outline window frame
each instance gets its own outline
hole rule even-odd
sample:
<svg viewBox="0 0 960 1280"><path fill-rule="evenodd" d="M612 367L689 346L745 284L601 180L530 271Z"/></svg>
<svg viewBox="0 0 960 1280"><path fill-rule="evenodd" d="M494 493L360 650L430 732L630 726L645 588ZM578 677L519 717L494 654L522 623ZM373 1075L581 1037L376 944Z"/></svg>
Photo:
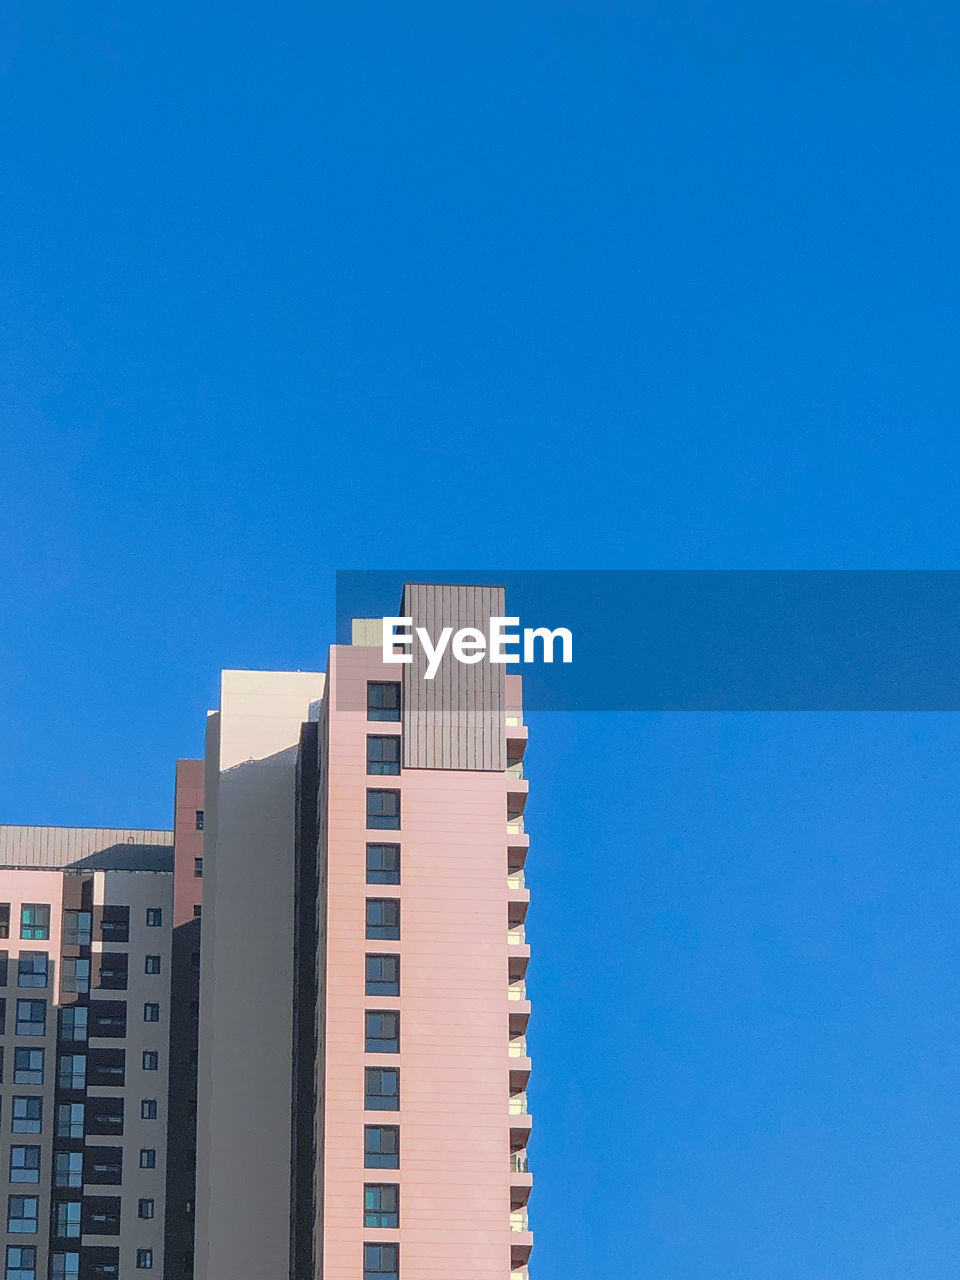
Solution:
<svg viewBox="0 0 960 1280"><path fill-rule="evenodd" d="M399 885L401 881L401 845L396 842L367 842L365 848L365 875L367 884ZM395 866L384 865L389 859L389 855L395 855ZM380 865L371 865L376 863L379 855Z"/></svg>
<svg viewBox="0 0 960 1280"><path fill-rule="evenodd" d="M401 913L401 900L396 898L367 897L365 908L365 940L384 941L399 941L401 937L402 918ZM384 924L383 915L387 914L384 910L388 905L395 908L395 912L388 914L395 914L395 920ZM380 921L370 918L378 914L381 916Z"/></svg>

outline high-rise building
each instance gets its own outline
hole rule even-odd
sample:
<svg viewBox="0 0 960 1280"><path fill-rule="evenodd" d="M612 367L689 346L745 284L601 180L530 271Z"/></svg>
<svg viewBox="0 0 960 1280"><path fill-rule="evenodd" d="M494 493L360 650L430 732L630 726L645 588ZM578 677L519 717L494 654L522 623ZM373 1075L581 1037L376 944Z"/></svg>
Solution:
<svg viewBox="0 0 960 1280"><path fill-rule="evenodd" d="M202 950L196 1264L202 1280L289 1274L295 1280L521 1280L530 1254L527 1083L526 913L523 755L526 743L520 679L491 664L444 663L433 682L425 681L419 660L403 666L384 662L378 619L356 621L352 644L331 647L326 673L224 671L220 707L208 719L205 804L206 894ZM502 588L410 585L400 611L417 625L481 628L505 611Z"/></svg>

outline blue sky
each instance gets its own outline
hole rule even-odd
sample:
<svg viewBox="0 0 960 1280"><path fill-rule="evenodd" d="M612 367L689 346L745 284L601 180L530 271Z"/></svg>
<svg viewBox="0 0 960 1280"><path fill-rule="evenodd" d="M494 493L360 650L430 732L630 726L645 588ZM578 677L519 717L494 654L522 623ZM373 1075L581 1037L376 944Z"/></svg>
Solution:
<svg viewBox="0 0 960 1280"><path fill-rule="evenodd" d="M252 6L73 4L8 5L0 17L0 230L2 494L0 505L0 813L5 821L161 825L169 820L174 756L197 753L220 666L313 667L333 635L333 570L403 564L575 568L955 568L957 531L958 6L873 0L810 0L802 5L573 1ZM537 1280L611 1271L657 1280L874 1280L954 1274L960 1239L949 1194L959 1142L955 959L958 726L947 716L537 716L531 749L537 1078Z"/></svg>

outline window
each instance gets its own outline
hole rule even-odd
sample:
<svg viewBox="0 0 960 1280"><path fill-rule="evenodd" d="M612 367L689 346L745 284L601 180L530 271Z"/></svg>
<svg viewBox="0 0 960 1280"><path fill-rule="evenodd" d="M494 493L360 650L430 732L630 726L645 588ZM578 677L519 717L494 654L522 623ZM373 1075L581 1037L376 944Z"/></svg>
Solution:
<svg viewBox="0 0 960 1280"><path fill-rule="evenodd" d="M368 829L379 829L400 830L400 792L396 791L368 789L366 795L366 824Z"/></svg>
<svg viewBox="0 0 960 1280"><path fill-rule="evenodd" d="M87 1026L88 1010L86 1006L78 1005L69 1005L62 1008L60 1012L60 1034L62 1040L83 1043L87 1040Z"/></svg>
<svg viewBox="0 0 960 1280"><path fill-rule="evenodd" d="M8 983L9 951L5 950L0 950L0 986L6 987Z"/></svg>
<svg viewBox="0 0 960 1280"><path fill-rule="evenodd" d="M367 775L399 775L401 770L400 759L400 737L396 734L391 735L367 735Z"/></svg>
<svg viewBox="0 0 960 1280"><path fill-rule="evenodd" d="M202 904L195 904L193 907L193 917L196 919L200 919L202 915Z"/></svg>
<svg viewBox="0 0 960 1280"><path fill-rule="evenodd" d="M399 1224L399 1188L397 1184L366 1184L364 1188L364 1228L397 1228Z"/></svg>
<svg viewBox="0 0 960 1280"><path fill-rule="evenodd" d="M5 1280L36 1280L36 1246L17 1246L7 1245L6 1253Z"/></svg>
<svg viewBox="0 0 960 1280"><path fill-rule="evenodd" d="M126 1035L127 1023L127 1009L126 1002L121 1000L96 1000L89 1005L89 1035L99 1037L120 1038Z"/></svg>
<svg viewBox="0 0 960 1280"><path fill-rule="evenodd" d="M125 1049L99 1047L88 1050L88 1086L122 1087L125 1082Z"/></svg>
<svg viewBox="0 0 960 1280"><path fill-rule="evenodd" d="M150 1220L154 1218L155 1214L155 1201L151 1198L142 1198L138 1200L138 1218L146 1220Z"/></svg>
<svg viewBox="0 0 960 1280"><path fill-rule="evenodd" d="M369 721L392 722L399 722L401 718L400 710L401 704L401 686L399 682L367 682L367 717Z"/></svg>
<svg viewBox="0 0 960 1280"><path fill-rule="evenodd" d="M201 832L204 828L204 810L195 810L195 829Z"/></svg>
<svg viewBox="0 0 960 1280"><path fill-rule="evenodd" d="M54 1234L61 1238L78 1238L81 1234L81 1201L62 1201L54 1204Z"/></svg>
<svg viewBox="0 0 960 1280"><path fill-rule="evenodd" d="M84 1235L90 1234L115 1236L120 1234L120 1198L116 1196L88 1196L84 1198L82 1212L82 1231Z"/></svg>
<svg viewBox="0 0 960 1280"><path fill-rule="evenodd" d="M156 1099L148 1099L146 1098L141 1100L140 1114L142 1119L153 1120L157 1118L158 1112L158 1104Z"/></svg>
<svg viewBox="0 0 960 1280"><path fill-rule="evenodd" d="M157 1023L160 1019L160 1007L159 1003L153 1002L144 1003L144 1008L143 1017L145 1022Z"/></svg>
<svg viewBox="0 0 960 1280"><path fill-rule="evenodd" d="M161 957L158 955L145 955L145 962L144 973L151 975L158 975L161 971Z"/></svg>
<svg viewBox="0 0 960 1280"><path fill-rule="evenodd" d="M400 846L396 844L367 844L366 849L366 882L376 884L400 884Z"/></svg>
<svg viewBox="0 0 960 1280"><path fill-rule="evenodd" d="M21 939L32 940L48 940L50 935L50 904L23 904L21 908L21 926L20 933Z"/></svg>
<svg viewBox="0 0 960 1280"><path fill-rule="evenodd" d="M4 1034L6 1030L6 998L0 998L0 1034Z"/></svg>
<svg viewBox="0 0 960 1280"><path fill-rule="evenodd" d="M0 903L0 938L9 938L10 914L10 903Z"/></svg>
<svg viewBox="0 0 960 1280"><path fill-rule="evenodd" d="M398 940L400 936L400 901L395 899L368 899L366 903L366 938L371 939Z"/></svg>
<svg viewBox="0 0 960 1280"><path fill-rule="evenodd" d="M12 1114L11 1131L15 1133L40 1133L42 1124L42 1111L43 1099L39 1097L25 1096L14 1096L12 1100Z"/></svg>
<svg viewBox="0 0 960 1280"><path fill-rule="evenodd" d="M66 910L64 914L63 942L68 945L79 946L90 946L92 937L92 914L88 911Z"/></svg>
<svg viewBox="0 0 960 1280"><path fill-rule="evenodd" d="M79 1274L80 1256L78 1252L53 1252L51 1256L51 1270L50 1274L51 1280L79 1280Z"/></svg>
<svg viewBox="0 0 960 1280"><path fill-rule="evenodd" d="M136 1255L136 1265L137 1269L153 1269L153 1250L150 1248L142 1248L137 1250Z"/></svg>
<svg viewBox="0 0 960 1280"><path fill-rule="evenodd" d="M85 994L89 992L90 986L90 960L85 958L63 957L61 968L61 987L63 992L70 993Z"/></svg>
<svg viewBox="0 0 960 1280"><path fill-rule="evenodd" d="M84 1136L84 1117L85 1109L83 1103L61 1103L57 1105L56 1118L56 1136L64 1138L79 1138Z"/></svg>
<svg viewBox="0 0 960 1280"><path fill-rule="evenodd" d="M400 959L399 955L383 954L368 954L365 958L366 995L378 995L399 996L400 992Z"/></svg>
<svg viewBox="0 0 960 1280"><path fill-rule="evenodd" d="M201 878L203 875L203 857L195 857L193 861L194 863L194 871L193 873L195 878Z"/></svg>
<svg viewBox="0 0 960 1280"><path fill-rule="evenodd" d="M82 1152L55 1152L55 1172L54 1185L59 1188L81 1188L83 1183L83 1157Z"/></svg>
<svg viewBox="0 0 960 1280"><path fill-rule="evenodd" d="M146 908L146 927L162 927L162 908L156 907Z"/></svg>
<svg viewBox="0 0 960 1280"><path fill-rule="evenodd" d="M106 905L102 908L101 929L102 939L120 943L125 943L129 941L129 929L130 907L118 905Z"/></svg>
<svg viewBox="0 0 960 1280"><path fill-rule="evenodd" d="M399 1168L399 1126L364 1126L364 1166L370 1168Z"/></svg>
<svg viewBox="0 0 960 1280"><path fill-rule="evenodd" d="M9 1171L9 1182L14 1183L39 1183L39 1177L41 1148L37 1146L11 1146L10 1150Z"/></svg>
<svg viewBox="0 0 960 1280"><path fill-rule="evenodd" d="M371 1244L365 1243L363 1247L364 1263L363 1280L398 1280L399 1250L398 1246L393 1244Z"/></svg>
<svg viewBox="0 0 960 1280"><path fill-rule="evenodd" d="M126 990L128 986L129 956L128 952L103 952L101 957L98 984L99 989L116 990Z"/></svg>
<svg viewBox="0 0 960 1280"><path fill-rule="evenodd" d="M38 1197L13 1195L8 1197L7 1231L11 1233L36 1234L38 1230Z"/></svg>
<svg viewBox="0 0 960 1280"><path fill-rule="evenodd" d="M21 951L18 958L18 986L22 988L46 988L48 979L48 952Z"/></svg>
<svg viewBox="0 0 960 1280"><path fill-rule="evenodd" d="M18 999L16 1017L16 1035L21 1036L44 1036L46 1032L46 1000Z"/></svg>
<svg viewBox="0 0 960 1280"><path fill-rule="evenodd" d="M146 1071L157 1071L159 1067L159 1056L157 1051L144 1050L142 1057L142 1069Z"/></svg>
<svg viewBox="0 0 960 1280"><path fill-rule="evenodd" d="M88 1146L85 1152L84 1169L84 1184L109 1185L121 1185L123 1168L123 1148L114 1146Z"/></svg>
<svg viewBox="0 0 960 1280"><path fill-rule="evenodd" d="M378 1011L367 1011L365 1015L365 1052L399 1053L400 1016L398 1012Z"/></svg>
<svg viewBox="0 0 960 1280"><path fill-rule="evenodd" d="M61 1055L59 1060L58 1081L59 1088L67 1090L80 1090L85 1088L86 1076L86 1056L78 1054Z"/></svg>
<svg viewBox="0 0 960 1280"><path fill-rule="evenodd" d="M152 1169L156 1168L156 1149L148 1148L142 1148L139 1153L139 1167L142 1169Z"/></svg>
<svg viewBox="0 0 960 1280"><path fill-rule="evenodd" d="M17 1046L14 1050L14 1083L40 1085L44 1084L44 1048L30 1048Z"/></svg>
<svg viewBox="0 0 960 1280"><path fill-rule="evenodd" d="M119 1136L123 1134L124 1122L124 1097L108 1096L93 1096L88 1098L85 1104L85 1131L86 1135L109 1136Z"/></svg>

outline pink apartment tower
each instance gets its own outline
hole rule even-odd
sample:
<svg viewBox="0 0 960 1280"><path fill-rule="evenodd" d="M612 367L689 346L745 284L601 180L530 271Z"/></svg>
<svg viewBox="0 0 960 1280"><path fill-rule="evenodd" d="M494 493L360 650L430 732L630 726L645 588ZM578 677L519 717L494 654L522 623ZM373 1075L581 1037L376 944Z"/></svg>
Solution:
<svg viewBox="0 0 960 1280"><path fill-rule="evenodd" d="M209 715L204 800L204 902L198 1095L196 1274L206 1280L285 1276L305 1280L526 1280L532 1241L527 1222L529 1137L525 914L525 745L520 678L486 661L470 666L448 659L430 682L418 657L406 666L384 662L379 619L354 621L352 644L331 647L326 673L223 672L220 708ZM506 613L502 587L407 584L399 612L436 634L441 626L486 628L488 618Z"/></svg>

